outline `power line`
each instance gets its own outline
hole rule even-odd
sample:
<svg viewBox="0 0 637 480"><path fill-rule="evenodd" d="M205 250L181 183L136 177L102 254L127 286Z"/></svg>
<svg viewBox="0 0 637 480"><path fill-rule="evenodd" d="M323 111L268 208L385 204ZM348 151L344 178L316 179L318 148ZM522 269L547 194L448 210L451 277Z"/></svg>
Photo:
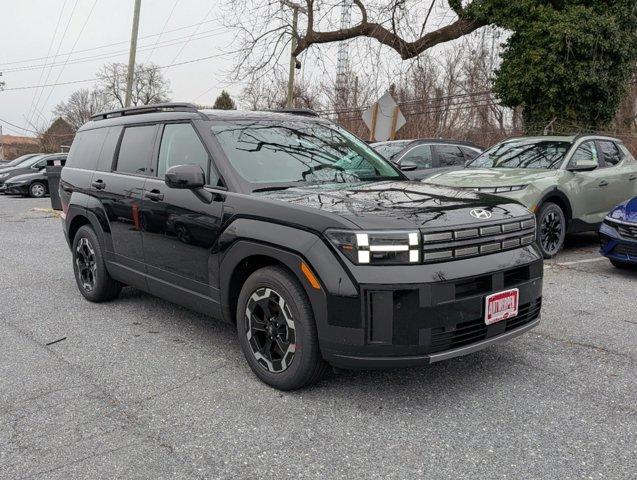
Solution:
<svg viewBox="0 0 637 480"><path fill-rule="evenodd" d="M76 58L65 63L72 65L110 58L128 54L128 50L120 50L112 52L105 52L100 54ZM163 48L187 43L192 40L192 36L184 37L163 41L158 43L158 48ZM219 27L211 30L201 32L194 40L200 40L214 37L220 34L224 27ZM26 71L39 69L43 65L27 65L3 70L4 73L8 73ZM155 48L151 46L137 48L137 52L142 52ZM49 64L49 66L59 66L65 64L64 62ZM181 39L186 41L177 41Z"/></svg>
<svg viewBox="0 0 637 480"><path fill-rule="evenodd" d="M54 59L58 56L60 49L68 31L68 29L73 18L75 10L79 1L80 0L75 0L73 7L69 16L56 51ZM33 115L35 115L44 91L42 88L39 93L36 101L33 108L33 113L29 112L29 119L27 123L30 124L32 123ZM53 69L52 65L49 69L44 82L47 82Z"/></svg>
<svg viewBox="0 0 637 480"><path fill-rule="evenodd" d="M66 52L58 55L62 56L74 53L83 53L113 46L125 44L129 44L129 39L124 41L116 42L102 45L80 50L76 50L75 52ZM37 57L23 60L0 63L0 66L12 65L17 64L26 63L34 61L45 60L53 56L48 56L42 57ZM194 24L188 25L165 31L164 33L170 33L195 27L208 23L214 22L217 20L214 19L200 22ZM140 40L155 37L161 35L157 33L158 34L153 34L139 37ZM186 36L182 37L176 37L179 38L186 38Z"/></svg>
<svg viewBox="0 0 637 480"><path fill-rule="evenodd" d="M169 22L176 8L180 1L181 0L174 0L172 8L165 22L159 35L156 40L148 57L147 58L147 62L149 62L155 50L157 43L160 39L163 34L165 29Z"/></svg>
<svg viewBox="0 0 637 480"><path fill-rule="evenodd" d="M195 29L188 38L186 42L185 42L172 60L171 63L175 62L176 59L180 56L184 49L187 44L191 41L193 37L197 32L199 28L199 26L204 23L202 21ZM204 17L204 20L208 18L208 17L212 12L215 7L214 3L213 5L209 10Z"/></svg>
<svg viewBox="0 0 637 480"><path fill-rule="evenodd" d="M71 52L75 49L83 33L88 22L91 17L98 0L94 0L94 2L90 10L72 47ZM58 82L67 64L71 54L69 54L66 59L66 61L58 73L55 82ZM46 106L52 94L55 89L55 84L49 92L43 104L43 107Z"/></svg>

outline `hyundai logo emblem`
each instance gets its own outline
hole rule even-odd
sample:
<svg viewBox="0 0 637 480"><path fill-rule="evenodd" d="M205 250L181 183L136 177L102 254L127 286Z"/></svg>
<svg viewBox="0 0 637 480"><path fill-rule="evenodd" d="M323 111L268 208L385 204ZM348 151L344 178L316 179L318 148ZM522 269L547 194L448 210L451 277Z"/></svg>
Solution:
<svg viewBox="0 0 637 480"><path fill-rule="evenodd" d="M470 211L470 215L475 218L478 219L485 220L490 219L492 215L489 211L482 209L474 209Z"/></svg>

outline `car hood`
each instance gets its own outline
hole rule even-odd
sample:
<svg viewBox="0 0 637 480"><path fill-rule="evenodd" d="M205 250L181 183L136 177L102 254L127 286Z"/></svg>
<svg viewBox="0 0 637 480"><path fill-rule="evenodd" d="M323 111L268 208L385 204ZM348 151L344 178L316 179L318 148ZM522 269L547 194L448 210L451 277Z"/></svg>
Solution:
<svg viewBox="0 0 637 480"><path fill-rule="evenodd" d="M613 209L610 213L610 217L619 220L631 223L637 224L637 197L622 203Z"/></svg>
<svg viewBox="0 0 637 480"><path fill-rule="evenodd" d="M10 173L17 170L19 170L25 168L19 165L18 166L8 167L3 167L5 168L0 167L0 174L6 173Z"/></svg>
<svg viewBox="0 0 637 480"><path fill-rule="evenodd" d="M519 169L505 168L494 168L486 169L468 168L455 171L450 171L429 177L425 182L439 185L457 187L499 187L508 186L525 185L539 180L559 176L560 170Z"/></svg>
<svg viewBox="0 0 637 480"><path fill-rule="evenodd" d="M252 193L263 198L285 202L299 208L317 209L325 214L337 215L363 229L418 228L432 228L485 223L469 215L472 209L485 209L491 213L491 221L504 220L530 214L528 210L519 203L498 196L428 185L420 182L398 181L383 181L351 184L325 184L312 186L291 188L284 190Z"/></svg>
<svg viewBox="0 0 637 480"><path fill-rule="evenodd" d="M33 173L28 173L24 174L16 175L8 179L6 183L15 183L26 180L32 180L37 179L46 180L46 172L35 172Z"/></svg>

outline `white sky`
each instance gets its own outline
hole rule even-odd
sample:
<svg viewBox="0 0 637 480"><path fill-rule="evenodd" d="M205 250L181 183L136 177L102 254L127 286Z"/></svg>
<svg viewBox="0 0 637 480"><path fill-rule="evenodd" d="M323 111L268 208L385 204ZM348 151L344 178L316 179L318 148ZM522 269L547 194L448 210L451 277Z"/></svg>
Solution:
<svg viewBox="0 0 637 480"><path fill-rule="evenodd" d="M77 89L93 87L93 81L40 88L23 88L37 85L54 84L92 79L105 62L127 62L134 0L0 0L2 24L0 28L0 79L6 83L4 91L0 91L0 123L5 134L33 135L15 126L33 129L32 124L42 127L53 120L52 109ZM181 62L190 62L161 69L170 83L172 100L212 104L222 89L227 89L236 100L245 85L230 81L230 72L236 60L230 52L237 47L234 31L229 31L221 24L220 0L142 0L138 46L137 63L152 62L162 67ZM362 80L382 92L398 76L398 70L406 66L395 53L385 46L371 57L365 56L352 66ZM300 78L316 84L334 78L337 45L322 46L319 63L316 56L303 54ZM439 7L430 22L434 28L448 21L448 8ZM414 6L426 5L413 0ZM191 62L202 57L212 58ZM287 65L287 57L282 61Z"/></svg>
<svg viewBox="0 0 637 480"><path fill-rule="evenodd" d="M75 90L92 86L91 82L38 89L10 90L12 88L74 81L92 78L100 67L106 62L127 62L134 0L3 0L1 10L2 26L0 30L0 79L6 82L5 91L0 91L0 119L27 128L30 106L39 99L37 110L44 116L36 115L38 125L51 120L51 110ZM232 36L219 22L218 0L142 0L137 63L151 61L161 66L213 55L221 55L228 51ZM171 98L176 101L194 101L211 104L224 87L234 96L240 94L241 86L228 83L228 73L233 65L232 58L227 55L168 68L163 71L171 85ZM0 121L5 134L30 134ZM53 68L43 68L43 63L53 61L36 58L50 56L59 53ZM123 41L118 45L67 55L61 55L73 51L83 50ZM101 54L110 56L74 64L74 59L82 59ZM191 27L172 32L167 32L203 21L207 22L197 27ZM165 33L160 37L142 38L162 32L165 24ZM22 67L38 67L27 70L11 71ZM56 36L56 24L63 10ZM153 51L153 44L159 42ZM192 39L185 43L193 33Z"/></svg>

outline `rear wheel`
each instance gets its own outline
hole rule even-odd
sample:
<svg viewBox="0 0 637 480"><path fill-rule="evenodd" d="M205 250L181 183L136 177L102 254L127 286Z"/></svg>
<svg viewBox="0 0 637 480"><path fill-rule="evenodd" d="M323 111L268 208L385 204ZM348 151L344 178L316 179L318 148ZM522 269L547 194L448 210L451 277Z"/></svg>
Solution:
<svg viewBox="0 0 637 480"><path fill-rule="evenodd" d="M321 379L327 370L327 364L321 357L312 309L306 294L299 283L290 272L281 267L265 267L253 273L245 282L240 293L237 306L237 331L242 350L253 372L265 383L280 390L294 390L316 382Z"/></svg>
<svg viewBox="0 0 637 480"><path fill-rule="evenodd" d="M46 195L46 186L41 182L34 182L30 185L29 190L29 195L34 198L40 198Z"/></svg>
<svg viewBox="0 0 637 480"><path fill-rule="evenodd" d="M78 229L73 241L72 253L73 255L73 266L77 285L80 291L85 298L93 302L99 302L111 300L117 297L121 290L122 286L111 277L106 268L103 257L100 244L97 236L93 229L88 225L84 225Z"/></svg>
<svg viewBox="0 0 637 480"><path fill-rule="evenodd" d="M566 218L564 213L559 206L550 202L546 202L541 208L538 215L538 224L537 239L544 258L551 258L557 254L563 247L566 234Z"/></svg>

